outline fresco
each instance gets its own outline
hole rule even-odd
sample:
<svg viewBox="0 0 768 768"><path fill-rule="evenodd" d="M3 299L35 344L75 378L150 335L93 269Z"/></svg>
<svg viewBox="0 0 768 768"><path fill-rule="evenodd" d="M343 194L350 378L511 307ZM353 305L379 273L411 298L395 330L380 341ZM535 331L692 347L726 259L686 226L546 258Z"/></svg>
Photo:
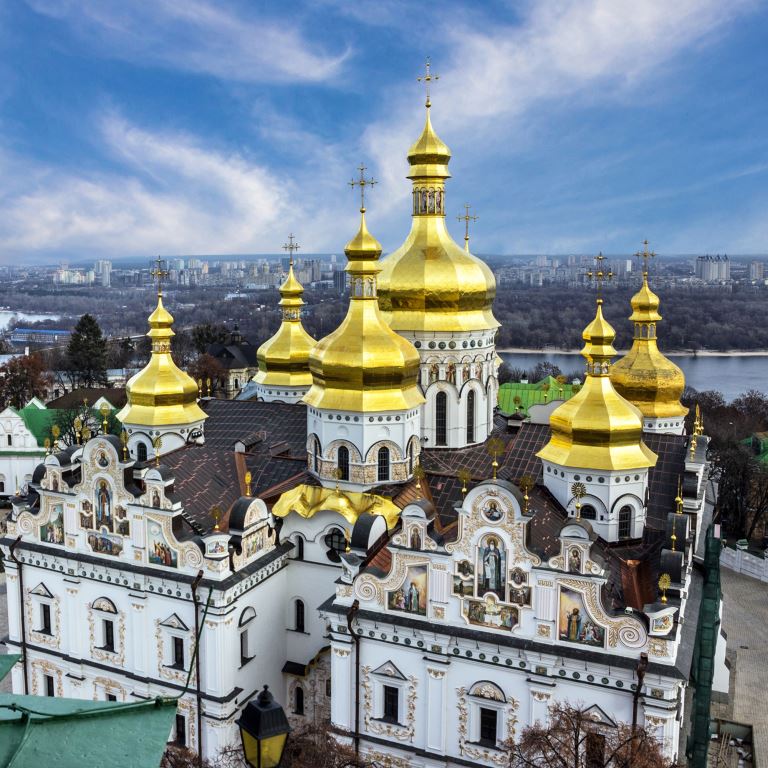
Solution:
<svg viewBox="0 0 768 768"><path fill-rule="evenodd" d="M95 508L96 523L95 527L100 530L103 526L112 531L113 529L112 496L107 480L100 480L96 489L94 510Z"/></svg>
<svg viewBox="0 0 768 768"><path fill-rule="evenodd" d="M495 500L491 500L483 512L484 517L491 522L497 522L501 520L503 516L503 512Z"/></svg>
<svg viewBox="0 0 768 768"><path fill-rule="evenodd" d="M501 600L505 600L505 589L504 576L506 572L506 557L504 549L498 537L494 535L488 535L482 539L478 548L477 587L477 596L481 597L487 593L493 593Z"/></svg>
<svg viewBox="0 0 768 768"><path fill-rule="evenodd" d="M603 648L605 637L605 629L592 620L586 609L583 596L578 592L561 586L559 608L559 640Z"/></svg>
<svg viewBox="0 0 768 768"><path fill-rule="evenodd" d="M453 580L453 594L461 596L473 596L474 586L472 579L467 580L458 575L454 575Z"/></svg>
<svg viewBox="0 0 768 768"><path fill-rule="evenodd" d="M42 542L60 544L64 544L64 532L63 507L60 503L52 507L48 523L43 524L40 528L40 538Z"/></svg>
<svg viewBox="0 0 768 768"><path fill-rule="evenodd" d="M101 532L92 531L87 534L87 538L88 544L92 551L97 553L118 556L122 553L123 547L123 542L121 536L110 535L105 529Z"/></svg>
<svg viewBox="0 0 768 768"><path fill-rule="evenodd" d="M159 523L149 521L147 526L148 534L147 547L148 559L151 564L162 565L175 568L178 564L178 555L176 551L169 546L163 534L162 527Z"/></svg>
<svg viewBox="0 0 768 768"><path fill-rule="evenodd" d="M581 551L578 547L571 547L568 553L568 564L567 570L570 572L581 573L582 568L581 566L582 562Z"/></svg>
<svg viewBox="0 0 768 768"><path fill-rule="evenodd" d="M510 602L523 607L531 607L531 602L532 592L531 588L527 586L524 586L520 588L512 587L510 593Z"/></svg>
<svg viewBox="0 0 768 768"><path fill-rule="evenodd" d="M405 580L401 587L387 593L387 604L389 609L407 612L425 616L427 605L427 565L416 565L407 567Z"/></svg>
<svg viewBox="0 0 768 768"><path fill-rule="evenodd" d="M516 607L500 604L489 593L484 600L467 600L465 604L467 620L472 624L510 631L519 623L519 612Z"/></svg>

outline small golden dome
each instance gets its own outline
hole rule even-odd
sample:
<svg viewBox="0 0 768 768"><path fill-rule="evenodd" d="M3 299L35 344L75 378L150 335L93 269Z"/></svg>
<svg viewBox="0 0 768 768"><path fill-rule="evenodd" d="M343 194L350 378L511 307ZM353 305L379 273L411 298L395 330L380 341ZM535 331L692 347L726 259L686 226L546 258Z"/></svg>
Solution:
<svg viewBox="0 0 768 768"><path fill-rule="evenodd" d="M648 286L647 273L644 273L642 288L631 298L632 314L629 319L634 322L634 337L632 347L626 356L616 362L611 371L611 379L618 392L632 403L648 418L670 418L686 416L688 409L679 402L686 384L682 370L659 351L657 342L656 323L662 319L658 311L660 303L659 297Z"/></svg>
<svg viewBox="0 0 768 768"><path fill-rule="evenodd" d="M417 383L420 359L415 348L386 324L379 309L376 293L381 247L367 229L363 207L359 231L344 249L348 259L346 270L350 273L350 300L347 314L339 327L318 343L311 353L309 363L314 383L303 400L310 406L331 410L364 412L377 411L401 411L420 406L424 401Z"/></svg>
<svg viewBox="0 0 768 768"><path fill-rule="evenodd" d="M582 354L587 360L587 373L584 384L577 394L557 408L550 417L551 439L536 456L563 467L599 470L628 470L654 466L658 457L642 442L642 417L640 411L615 391L608 374L611 357L616 354L613 344L616 332L602 315L602 301L598 300L596 316L583 332L585 343Z"/></svg>
<svg viewBox="0 0 768 768"><path fill-rule="evenodd" d="M172 329L173 317L163 306L162 294L158 294L157 307L149 317L150 331L146 334L152 340L152 352L150 360L145 368L131 378L126 386L128 402L116 416L124 424L149 426L186 425L203 421L207 416L198 404L198 386L191 377L177 367L171 356L171 338L175 335Z"/></svg>
<svg viewBox="0 0 768 768"><path fill-rule="evenodd" d="M309 387L312 383L312 376L309 369L309 354L317 341L306 332L301 322L301 314L303 287L294 274L292 259L287 276L280 288L281 298L279 304L282 309L282 320L277 332L260 346L257 351L257 358L259 369L253 378L254 382L264 386Z"/></svg>
<svg viewBox="0 0 768 768"><path fill-rule="evenodd" d="M397 331L460 332L497 329L499 324L491 311L496 292L495 278L485 263L454 242L446 228L444 181L450 176L447 166L452 154L432 128L428 103L425 127L421 135L409 151L408 158L411 168L408 177L413 180L413 211L412 228L405 242L382 262L382 270L379 279L379 303L389 325Z"/></svg>

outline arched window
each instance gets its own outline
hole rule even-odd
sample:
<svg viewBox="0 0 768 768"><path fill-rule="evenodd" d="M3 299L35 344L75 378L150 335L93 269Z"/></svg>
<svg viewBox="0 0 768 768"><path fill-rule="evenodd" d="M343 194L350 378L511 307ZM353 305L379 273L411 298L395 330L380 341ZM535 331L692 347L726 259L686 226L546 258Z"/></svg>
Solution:
<svg viewBox="0 0 768 768"><path fill-rule="evenodd" d="M339 528L333 528L324 538L325 543L328 548L327 555L328 559L334 562L340 562L340 553L346 552L346 539L343 531Z"/></svg>
<svg viewBox="0 0 768 768"><path fill-rule="evenodd" d="M315 473L319 473L320 459L320 444L319 440L316 436L313 441L313 468Z"/></svg>
<svg viewBox="0 0 768 768"><path fill-rule="evenodd" d="M295 540L295 546L296 544L295 553L295 560L304 560L304 540L302 536L298 535Z"/></svg>
<svg viewBox="0 0 768 768"><path fill-rule="evenodd" d="M445 446L447 443L447 394L441 391L437 393L435 400L435 444L439 446Z"/></svg>
<svg viewBox="0 0 768 768"><path fill-rule="evenodd" d="M243 611L239 620L241 663L242 667L251 660L255 655L254 646L255 632L250 631L250 625L256 617L256 611L251 607L247 607Z"/></svg>
<svg viewBox="0 0 768 768"><path fill-rule="evenodd" d="M346 446L342 446L338 449L337 458L338 467L340 474L339 480L349 481L349 450Z"/></svg>
<svg viewBox="0 0 768 768"><path fill-rule="evenodd" d="M467 442L471 443L475 442L475 394L474 390L470 390L467 397L466 426Z"/></svg>
<svg viewBox="0 0 768 768"><path fill-rule="evenodd" d="M304 715L304 692L302 686L297 686L294 693L294 714L300 715Z"/></svg>
<svg viewBox="0 0 768 768"><path fill-rule="evenodd" d="M618 523L618 535L620 539L626 539L631 537L632 509L630 505L623 505L619 512Z"/></svg>
<svg viewBox="0 0 768 768"><path fill-rule="evenodd" d="M413 443L411 442L408 447L408 472L409 476L412 475L414 466L413 447Z"/></svg>
<svg viewBox="0 0 768 768"><path fill-rule="evenodd" d="M140 441L137 445L137 461L142 462L147 462L147 448L146 443Z"/></svg>
<svg viewBox="0 0 768 768"><path fill-rule="evenodd" d="M596 520L597 516L594 506L588 504L581 507L581 518L588 520Z"/></svg>
<svg viewBox="0 0 768 768"><path fill-rule="evenodd" d="M305 609L304 602L298 598L295 602L295 630L298 632L305 632Z"/></svg>
<svg viewBox="0 0 768 768"><path fill-rule="evenodd" d="M390 478L390 452L388 447L381 447L378 452L378 481L388 481Z"/></svg>

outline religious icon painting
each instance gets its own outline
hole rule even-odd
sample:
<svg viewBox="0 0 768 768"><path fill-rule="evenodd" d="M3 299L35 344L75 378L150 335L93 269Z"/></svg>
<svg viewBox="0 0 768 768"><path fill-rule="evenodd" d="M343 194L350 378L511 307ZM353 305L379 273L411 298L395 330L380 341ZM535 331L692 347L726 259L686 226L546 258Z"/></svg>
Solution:
<svg viewBox="0 0 768 768"><path fill-rule="evenodd" d="M522 607L531 607L531 601L532 591L530 587L526 586L518 588L512 586L510 592L510 602L511 602Z"/></svg>
<svg viewBox="0 0 768 768"><path fill-rule="evenodd" d="M487 505L483 511L483 515L488 522L497 522L501 520L503 516L503 512L496 500L491 500Z"/></svg>
<svg viewBox="0 0 768 768"><path fill-rule="evenodd" d="M526 571L521 568L517 567L510 571L509 579L513 588L520 588L528 583L528 575Z"/></svg>
<svg viewBox="0 0 768 768"><path fill-rule="evenodd" d="M472 596L474 587L472 579L462 579L462 577L458 575L454 575L453 580L453 593L463 597L468 596Z"/></svg>
<svg viewBox="0 0 768 768"><path fill-rule="evenodd" d="M100 480L96 489L94 509L95 509L95 527L99 530L104 527L111 531L113 527L112 502L112 494L109 485L106 480Z"/></svg>
<svg viewBox="0 0 768 768"><path fill-rule="evenodd" d="M105 528L102 532L93 531L88 533L87 538L88 544L92 551L99 554L104 554L114 556L118 556L122 553L123 545L123 541L121 537L107 533Z"/></svg>
<svg viewBox="0 0 768 768"><path fill-rule="evenodd" d="M407 567L405 579L401 587L387 593L387 605L389 609L425 616L427 607L427 565L413 565Z"/></svg>
<svg viewBox="0 0 768 768"><path fill-rule="evenodd" d="M147 526L148 534L147 549L148 547L148 559L151 564L162 565L175 568L178 564L178 556L176 550L170 547L164 536L161 525L155 522L150 521Z"/></svg>
<svg viewBox="0 0 768 768"><path fill-rule="evenodd" d="M481 539L478 549L477 588L477 596L481 597L488 593L493 593L501 600L505 600L505 589L504 576L506 572L506 555L503 545L497 535L487 535Z"/></svg>
<svg viewBox="0 0 768 768"><path fill-rule="evenodd" d="M57 504L52 507L48 522L44 524L40 527L40 540L45 543L64 544L64 531L63 508L62 504Z"/></svg>
<svg viewBox="0 0 768 768"><path fill-rule="evenodd" d="M511 631L519 622L519 612L516 607L499 604L493 594L487 594L484 600L466 600L465 614L469 623L497 629Z"/></svg>
<svg viewBox="0 0 768 768"><path fill-rule="evenodd" d="M472 563L468 560L462 560L457 563L457 571L459 575L465 578L470 578L474 576L474 567Z"/></svg>
<svg viewBox="0 0 768 768"><path fill-rule="evenodd" d="M586 609L583 595L577 591L561 586L559 605L559 640L597 647L604 647L605 633L605 628L593 621Z"/></svg>
<svg viewBox="0 0 768 768"><path fill-rule="evenodd" d="M582 573L582 554L580 548L576 547L571 547L568 552L567 569L569 572L578 573Z"/></svg>

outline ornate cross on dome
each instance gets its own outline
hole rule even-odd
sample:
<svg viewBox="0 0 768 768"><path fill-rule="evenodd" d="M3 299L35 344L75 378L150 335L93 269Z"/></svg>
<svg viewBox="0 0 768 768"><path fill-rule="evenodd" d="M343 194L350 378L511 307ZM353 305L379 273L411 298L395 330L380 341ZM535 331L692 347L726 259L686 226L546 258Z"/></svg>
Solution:
<svg viewBox="0 0 768 768"><path fill-rule="evenodd" d="M430 94L430 83L434 80L439 80L439 75L431 74L431 69L430 58L427 56L425 68L425 74L417 78L417 81L425 83L426 95L426 107L431 107Z"/></svg>
<svg viewBox="0 0 768 768"><path fill-rule="evenodd" d="M595 258L595 267L586 272L586 277L590 280L594 280L596 286L598 303L602 301L602 288L604 282L613 278L613 273L610 269L606 270L603 264L607 258L600 252Z"/></svg>
<svg viewBox="0 0 768 768"><path fill-rule="evenodd" d="M295 242L295 237L291 232L288 237L288 242L282 246L283 249L289 252L289 258L290 266L293 266L294 262L294 253L300 248L299 244Z"/></svg>
<svg viewBox="0 0 768 768"><path fill-rule="evenodd" d="M365 204L364 199L366 187L371 187L378 183L372 178L366 179L364 175L367 168L361 163L358 169L360 176L359 180L352 180L347 183L354 189L355 185L360 187L361 203L361 212L365 212Z"/></svg>
<svg viewBox="0 0 768 768"><path fill-rule="evenodd" d="M162 297L162 280L168 276L169 272L165 267L165 261L158 256L155 261L156 266L150 269L150 274L152 278L157 280L157 295Z"/></svg>
<svg viewBox="0 0 768 768"><path fill-rule="evenodd" d="M643 241L644 250L636 252L635 256L643 259L643 274L646 278L648 275L648 268L649 260L656 256L655 252L649 251L647 239Z"/></svg>
<svg viewBox="0 0 768 768"><path fill-rule="evenodd" d="M465 210L465 214L457 216L457 220L465 222L465 243L468 244L469 240L469 221L477 221L479 217L476 215L470 215L469 212L471 206L469 203L465 203L464 206Z"/></svg>

